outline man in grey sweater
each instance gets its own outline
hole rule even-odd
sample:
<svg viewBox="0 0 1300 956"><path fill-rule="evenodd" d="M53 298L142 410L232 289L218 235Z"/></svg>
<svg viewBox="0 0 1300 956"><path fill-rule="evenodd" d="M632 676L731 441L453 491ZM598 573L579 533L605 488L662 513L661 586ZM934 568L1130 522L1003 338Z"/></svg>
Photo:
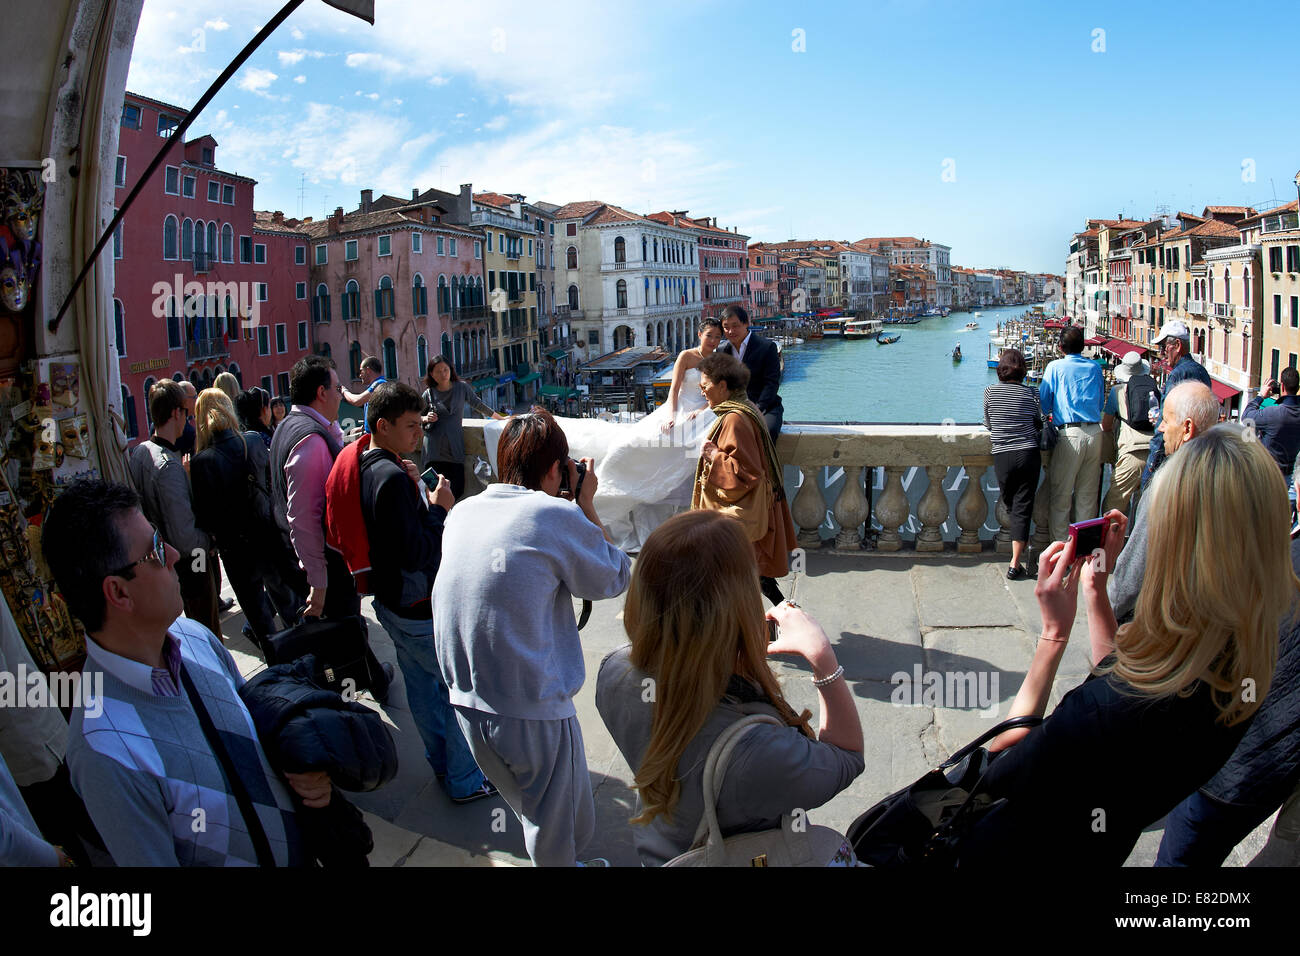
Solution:
<svg viewBox="0 0 1300 956"><path fill-rule="evenodd" d="M1165 456L1171 456L1186 442L1192 440L1218 423L1219 401L1209 387L1192 380L1177 386L1166 395L1159 430L1163 436ZM1108 595L1118 623L1131 621L1143 580L1147 547L1147 508L1151 497L1149 489L1140 499L1129 538L1119 556L1107 586Z"/></svg>
<svg viewBox="0 0 1300 956"><path fill-rule="evenodd" d="M607 599L624 592L630 580L630 559L609 541L592 505L597 483L590 459L584 460L585 476L568 457L567 439L549 412L537 411L514 419L505 428L498 452L499 483L453 507L445 522L441 563L433 589L434 629L438 657L461 728L477 762L522 822L527 850L535 865L573 865L594 832L594 802L573 697L585 682L585 669L572 598ZM575 501L562 497L562 488L576 490Z"/></svg>

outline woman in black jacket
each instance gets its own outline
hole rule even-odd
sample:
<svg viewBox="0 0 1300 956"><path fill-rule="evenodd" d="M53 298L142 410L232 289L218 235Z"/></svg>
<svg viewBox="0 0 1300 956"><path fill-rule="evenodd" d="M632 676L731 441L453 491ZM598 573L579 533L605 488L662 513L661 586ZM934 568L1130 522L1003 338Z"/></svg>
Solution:
<svg viewBox="0 0 1300 956"><path fill-rule="evenodd" d="M1158 472L1150 488L1150 523L1145 580L1133 621L1118 628L1106 594L1105 578L1124 542L1125 518L1119 510L1109 512L1105 548L1076 558L1074 540L1053 543L1043 552L1036 589L1043 625L1036 652L1008 716L1043 715L1074 620L1079 589L1087 606L1093 675L1065 696L1039 727L1002 733L988 748L999 753L983 781L990 797L1007 801L989 813L962 844L962 865L991 866L1052 862L1073 866L1123 866L1139 835L1215 774L1236 748L1269 689L1276 663L1279 623L1300 592L1300 584L1290 562L1287 490L1275 462L1258 442L1244 441L1240 428L1223 424L1182 445Z"/></svg>
<svg viewBox="0 0 1300 956"><path fill-rule="evenodd" d="M235 406L244 427L248 433L258 435L268 450L272 437L272 420L271 403L270 394L256 385L241 393L235 401Z"/></svg>
<svg viewBox="0 0 1300 956"><path fill-rule="evenodd" d="M274 617L278 609L287 627L296 620L297 610L292 592L280 595L285 602L274 607L263 583L279 581L275 528L270 508L267 450L259 439L242 434L233 405L225 392L212 387L201 392L196 403L197 434L196 451L190 466L196 524L210 535L216 543L232 587L244 613L254 642L260 646L268 635L275 632Z"/></svg>

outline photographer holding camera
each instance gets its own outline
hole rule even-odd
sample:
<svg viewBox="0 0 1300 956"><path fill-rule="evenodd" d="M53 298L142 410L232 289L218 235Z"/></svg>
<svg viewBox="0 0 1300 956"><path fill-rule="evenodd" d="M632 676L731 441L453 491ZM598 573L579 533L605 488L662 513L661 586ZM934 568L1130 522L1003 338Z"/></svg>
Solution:
<svg viewBox="0 0 1300 956"><path fill-rule="evenodd" d="M437 653L459 723L481 770L493 781L523 825L527 851L535 865L573 865L594 831L594 806L583 741L572 698L585 682L585 669L572 598L599 600L621 595L630 581L630 560L611 543L592 505L598 482L590 460L572 462L564 433L549 412L535 407L530 414L513 417L503 431L498 451L499 482L460 503L445 519L442 560L432 592Z"/></svg>

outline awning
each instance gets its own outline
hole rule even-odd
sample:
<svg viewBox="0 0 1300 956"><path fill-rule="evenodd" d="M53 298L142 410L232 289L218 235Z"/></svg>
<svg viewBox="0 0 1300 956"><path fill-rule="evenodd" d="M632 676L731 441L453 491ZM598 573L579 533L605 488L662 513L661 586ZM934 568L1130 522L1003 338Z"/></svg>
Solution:
<svg viewBox="0 0 1300 956"><path fill-rule="evenodd" d="M1103 337L1094 337L1085 339L1084 346L1100 346L1105 345L1108 340Z"/></svg>
<svg viewBox="0 0 1300 956"><path fill-rule="evenodd" d="M544 384L540 387L539 394L543 395L560 397L565 398L576 397L578 394L577 390L560 385Z"/></svg>
<svg viewBox="0 0 1300 956"><path fill-rule="evenodd" d="M567 356L568 354L567 350L563 348L558 348L550 350L546 353L548 358L558 360Z"/></svg>
<svg viewBox="0 0 1300 956"><path fill-rule="evenodd" d="M1126 355L1130 352L1136 351L1144 355L1148 350L1133 343L1120 339L1110 339L1101 346L1103 350L1122 359Z"/></svg>
<svg viewBox="0 0 1300 956"><path fill-rule="evenodd" d="M497 377L498 384L505 384L514 381L516 376L514 372L505 372Z"/></svg>
<svg viewBox="0 0 1300 956"><path fill-rule="evenodd" d="M542 376L537 372L532 372L520 378L518 378L516 384L525 385L537 380Z"/></svg>
<svg viewBox="0 0 1300 956"><path fill-rule="evenodd" d="M474 390L479 391L491 387L497 386L497 378L489 376L471 381L471 385Z"/></svg>
<svg viewBox="0 0 1300 956"><path fill-rule="evenodd" d="M1211 378L1211 390L1221 403L1241 394L1241 389L1236 388L1226 383L1221 382L1217 379Z"/></svg>
<svg viewBox="0 0 1300 956"><path fill-rule="evenodd" d="M1049 319L1044 322L1044 328L1056 329L1060 329L1064 328L1065 324L1063 321Z"/></svg>

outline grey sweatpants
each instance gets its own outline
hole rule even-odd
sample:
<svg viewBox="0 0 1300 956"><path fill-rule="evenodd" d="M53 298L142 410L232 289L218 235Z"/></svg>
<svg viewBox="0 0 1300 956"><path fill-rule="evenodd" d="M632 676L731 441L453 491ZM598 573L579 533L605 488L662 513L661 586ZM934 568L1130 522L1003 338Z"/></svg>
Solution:
<svg viewBox="0 0 1300 956"><path fill-rule="evenodd" d="M595 831L594 802L581 731L576 716L561 720L523 720L456 706L456 717L480 770L495 786L522 823L527 853L535 866L573 866Z"/></svg>

